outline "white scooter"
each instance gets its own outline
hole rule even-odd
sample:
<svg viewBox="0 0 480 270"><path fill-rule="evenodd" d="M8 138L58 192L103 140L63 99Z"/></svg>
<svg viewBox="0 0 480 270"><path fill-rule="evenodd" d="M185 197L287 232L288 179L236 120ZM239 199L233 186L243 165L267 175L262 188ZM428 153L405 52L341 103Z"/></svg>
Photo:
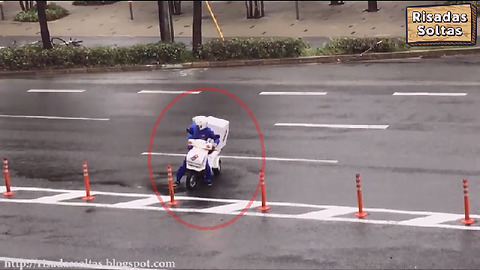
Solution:
<svg viewBox="0 0 480 270"><path fill-rule="evenodd" d="M206 141L202 139L188 139L188 145L194 147L187 153L186 162L186 187L190 190L194 190L198 185L201 182L205 179L206 171L206 167L207 161L210 166L214 176L219 175L221 168L221 164L219 156L218 158L218 153L215 149L215 145L213 140L209 139ZM213 153L217 153L214 157Z"/></svg>
<svg viewBox="0 0 480 270"><path fill-rule="evenodd" d="M188 190L193 190L197 187L199 182L203 182L205 178L207 160L214 176L218 176L221 172L221 162L219 154L226 144L229 131L229 121L209 116L208 118L208 127L217 134L219 134L216 138L220 141L217 146L212 139L205 140L201 139L188 139L188 145L193 147L187 154L186 159L186 186Z"/></svg>

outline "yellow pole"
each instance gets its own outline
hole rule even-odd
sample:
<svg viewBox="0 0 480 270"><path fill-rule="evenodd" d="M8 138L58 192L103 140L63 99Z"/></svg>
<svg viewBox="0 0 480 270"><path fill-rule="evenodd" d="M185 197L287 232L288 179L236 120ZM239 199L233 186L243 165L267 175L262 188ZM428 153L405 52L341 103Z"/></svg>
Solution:
<svg viewBox="0 0 480 270"><path fill-rule="evenodd" d="M224 40L224 38L220 28L216 19L210 6L208 1L203 1L205 2L208 9L210 13L212 19L220 36L222 40L223 42Z"/></svg>

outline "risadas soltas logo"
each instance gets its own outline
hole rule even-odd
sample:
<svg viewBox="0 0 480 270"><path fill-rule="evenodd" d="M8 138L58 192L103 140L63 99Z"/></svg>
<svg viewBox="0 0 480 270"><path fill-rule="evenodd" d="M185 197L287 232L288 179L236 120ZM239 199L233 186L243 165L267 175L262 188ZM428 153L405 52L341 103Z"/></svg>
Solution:
<svg viewBox="0 0 480 270"><path fill-rule="evenodd" d="M467 3L465 4L443 5L415 6L410 6L406 8L406 42L411 46L472 46L476 44L477 32L477 6Z"/></svg>

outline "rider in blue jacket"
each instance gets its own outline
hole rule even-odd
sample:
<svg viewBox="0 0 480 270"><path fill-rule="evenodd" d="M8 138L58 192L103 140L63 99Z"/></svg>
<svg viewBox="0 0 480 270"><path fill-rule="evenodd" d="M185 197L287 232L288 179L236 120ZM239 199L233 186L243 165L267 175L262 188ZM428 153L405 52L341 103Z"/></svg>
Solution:
<svg viewBox="0 0 480 270"><path fill-rule="evenodd" d="M209 128L207 126L208 123L206 117L202 116L199 116L194 119L195 120L192 124L187 130L188 134L188 139L201 139L208 140L209 138L214 140L214 142L218 145L220 141L216 136L216 134ZM181 166L177 169L176 179L177 179L175 183L177 186L181 184L181 179L184 175L186 170L186 157ZM211 182L212 174L211 169L207 160L206 166L205 181L209 187L213 184ZM189 150L194 146L187 146L187 149Z"/></svg>

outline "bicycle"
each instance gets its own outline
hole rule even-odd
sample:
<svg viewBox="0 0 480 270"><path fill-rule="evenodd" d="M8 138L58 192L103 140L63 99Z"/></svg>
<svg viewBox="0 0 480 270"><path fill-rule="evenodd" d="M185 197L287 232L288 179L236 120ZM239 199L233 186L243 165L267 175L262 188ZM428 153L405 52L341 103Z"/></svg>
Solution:
<svg viewBox="0 0 480 270"><path fill-rule="evenodd" d="M82 40L78 40L70 38L69 41L65 41L64 39L58 37L54 37L50 39L53 46L61 45L68 46L78 47L82 46L83 41ZM62 43L55 43L54 40L58 40Z"/></svg>

